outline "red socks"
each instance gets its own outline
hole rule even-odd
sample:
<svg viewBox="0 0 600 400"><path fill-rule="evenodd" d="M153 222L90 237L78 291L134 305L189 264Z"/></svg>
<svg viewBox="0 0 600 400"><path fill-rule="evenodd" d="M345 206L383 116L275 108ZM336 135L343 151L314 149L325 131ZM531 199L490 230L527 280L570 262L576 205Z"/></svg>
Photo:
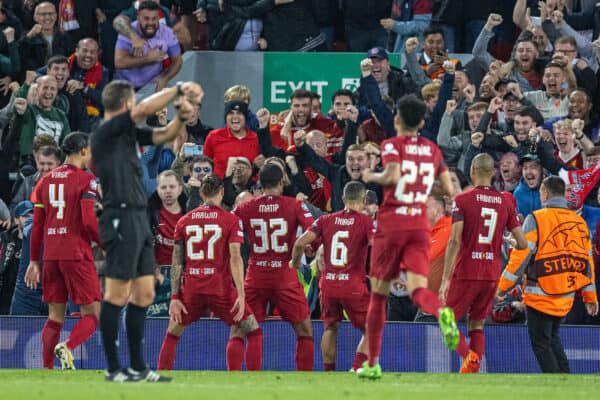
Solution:
<svg viewBox="0 0 600 400"><path fill-rule="evenodd" d="M479 329L469 331L469 337L470 339L469 344L469 348L473 351L479 356L480 360L482 359L485 348L485 338L483 330Z"/></svg>
<svg viewBox="0 0 600 400"><path fill-rule="evenodd" d="M297 368L298 371L312 371L314 364L314 342L312 336L298 336L297 339L296 355L295 356Z"/></svg>
<svg viewBox="0 0 600 400"><path fill-rule="evenodd" d="M414 290L412 294L412 301L421 311L439 318L439 310L442 306L437 295L432 291L426 288L419 288Z"/></svg>
<svg viewBox="0 0 600 400"><path fill-rule="evenodd" d="M158 363L158 370L171 370L174 368L174 364L176 353L176 348L180 337L167 332L163 342L159 356Z"/></svg>
<svg viewBox="0 0 600 400"><path fill-rule="evenodd" d="M246 336L247 340L246 351L246 369L249 371L257 371L261 369L262 359L262 346L263 332L261 328L255 330L250 332Z"/></svg>
<svg viewBox="0 0 600 400"><path fill-rule="evenodd" d="M49 369L53 369L55 356L54 349L58 343L60 338L60 332L62 328L63 324L52 320L48 319L45 324L41 334L42 340L43 367Z"/></svg>
<svg viewBox="0 0 600 400"><path fill-rule="evenodd" d="M469 347L467 344L466 339L462 332L460 332L460 337L459 342L457 346L456 351L459 356L464 359L467 355L469 351Z"/></svg>
<svg viewBox="0 0 600 400"><path fill-rule="evenodd" d="M361 367L364 362L364 361L368 360L368 355L360 352L357 352L355 356L355 358L352 364L352 368L355 370L356 370Z"/></svg>
<svg viewBox="0 0 600 400"><path fill-rule="evenodd" d="M372 292L370 298L369 306L367 314L366 325L366 332L368 339L369 354L368 359L371 367L379 363L379 358L380 354L383 328L386 320L386 308L387 296Z"/></svg>
<svg viewBox="0 0 600 400"><path fill-rule="evenodd" d="M84 315L75 325L66 343L67 347L72 351L81 344L91 337L91 336L95 331L97 327L98 323L98 319L93 315Z"/></svg>
<svg viewBox="0 0 600 400"><path fill-rule="evenodd" d="M242 338L238 337L233 337L229 339L226 349L227 371L241 371L244 358L244 342Z"/></svg>

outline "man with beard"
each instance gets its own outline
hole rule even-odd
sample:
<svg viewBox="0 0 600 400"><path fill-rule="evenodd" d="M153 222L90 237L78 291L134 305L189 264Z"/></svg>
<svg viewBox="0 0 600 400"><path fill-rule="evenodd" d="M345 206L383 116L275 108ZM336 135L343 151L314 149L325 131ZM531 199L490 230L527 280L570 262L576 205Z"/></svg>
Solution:
<svg viewBox="0 0 600 400"><path fill-rule="evenodd" d="M497 96L497 94L495 90L495 86L498 82L498 78L494 75L488 72L483 78L480 84L479 91L479 95L478 100L481 101L490 102L493 98Z"/></svg>
<svg viewBox="0 0 600 400"><path fill-rule="evenodd" d="M534 211L540 209L541 207L540 195L539 190L543 176L543 168L537 155L528 154L521 158L522 168L522 178L519 184L513 193L517 206L517 213L525 217L526 217Z"/></svg>
<svg viewBox="0 0 600 400"><path fill-rule="evenodd" d="M159 23L159 15L160 9L159 5L151 1L144 1L139 6L137 13L137 20L131 25L134 31L146 40L143 55L137 58L134 54L134 45L131 39L123 35L119 35L115 49L115 55L116 79L122 79L131 82L135 89L139 100L166 87L167 83L178 73L182 66L181 51L177 38L171 29L164 25Z"/></svg>
<svg viewBox="0 0 600 400"><path fill-rule="evenodd" d="M58 93L54 105L59 109L63 111L67 116L71 130L76 131L90 132L90 128L82 90L83 85L76 81L69 79L69 67L68 58L64 56L53 56L48 61L48 66L37 71L42 75L46 74L55 78L58 86ZM19 92L25 96L30 86L24 85Z"/></svg>
<svg viewBox="0 0 600 400"><path fill-rule="evenodd" d="M86 106L87 115L94 119L99 119L102 112L101 99L101 94L103 89L108 82L109 76L109 71L98 60L99 47L97 41L91 38L84 38L79 41L75 53L69 57L68 62L71 80L67 83L68 87L74 88L82 90Z"/></svg>
<svg viewBox="0 0 600 400"><path fill-rule="evenodd" d="M289 146L294 144L294 133L300 130L307 132L314 130L319 130L332 137L339 137L343 135L343 130L337 127L334 121L324 117L318 116L314 119L311 114L312 98L311 92L303 89L297 89L290 96L291 108L287 115L283 125L277 125L271 128L271 138L273 146L277 147L287 152ZM333 155L333 146L327 155Z"/></svg>
<svg viewBox="0 0 600 400"><path fill-rule="evenodd" d="M32 152L32 147L34 136L41 134L48 134L53 137L58 144L71 131L67 117L63 111L53 105L58 93L58 87L57 80L53 77L47 75L37 79L39 95L38 98L38 104L32 104L15 100L16 123L22 123L22 127L19 145L21 157L30 155Z"/></svg>
<svg viewBox="0 0 600 400"><path fill-rule="evenodd" d="M258 141L256 133L246 127L246 121L248 109L248 105L244 102L240 101L232 101L225 104L225 112L226 126L222 128L216 129L210 132L204 144L203 153L214 161L214 174L222 179L225 174L228 161L231 157L244 157L252 163L260 153Z"/></svg>
<svg viewBox="0 0 600 400"><path fill-rule="evenodd" d="M535 68L535 63L539 56L539 52L535 44L531 38L521 38L517 42L514 54L514 66L508 73L508 77L517 81L522 91L526 92L539 89L542 83L539 74ZM493 29L504 21L499 14L490 14L486 23L476 41L472 51L475 61L479 63L482 68L488 71L490 64L497 60L487 51L489 41L494 37Z"/></svg>
<svg viewBox="0 0 600 400"><path fill-rule="evenodd" d="M540 90L530 91L523 93L517 85L514 85L515 90L513 92L522 102L531 104L539 110L545 121L552 118L566 116L568 112L568 98L563 93L566 84L568 88L568 85L566 78L566 72L562 66L556 63L552 62L544 67L543 82L545 89L544 91Z"/></svg>

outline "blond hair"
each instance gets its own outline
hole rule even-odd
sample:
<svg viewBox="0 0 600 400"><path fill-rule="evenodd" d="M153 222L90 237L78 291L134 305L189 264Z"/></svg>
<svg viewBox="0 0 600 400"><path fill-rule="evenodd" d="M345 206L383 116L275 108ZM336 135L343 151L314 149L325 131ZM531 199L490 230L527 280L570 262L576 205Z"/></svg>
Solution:
<svg viewBox="0 0 600 400"><path fill-rule="evenodd" d="M423 99L423 100L427 101L439 95L440 87L441 89L441 84L433 82L431 83L425 84L421 90L421 95Z"/></svg>
<svg viewBox="0 0 600 400"><path fill-rule="evenodd" d="M237 101L241 101L250 104L250 92L249 88L243 85L236 85L227 89L224 94L224 102Z"/></svg>

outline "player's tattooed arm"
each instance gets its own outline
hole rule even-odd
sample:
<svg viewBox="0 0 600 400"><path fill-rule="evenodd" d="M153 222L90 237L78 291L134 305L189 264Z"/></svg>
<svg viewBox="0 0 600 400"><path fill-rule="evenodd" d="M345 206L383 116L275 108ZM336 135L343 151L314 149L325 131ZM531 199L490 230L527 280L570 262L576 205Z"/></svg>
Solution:
<svg viewBox="0 0 600 400"><path fill-rule="evenodd" d="M134 34L134 31L131 25L131 22L127 16L123 15L118 15L113 22L113 28L119 33L131 39L132 34Z"/></svg>
<svg viewBox="0 0 600 400"><path fill-rule="evenodd" d="M182 279L181 279L184 266L184 241L176 241L173 248L172 258L171 281L171 289L172 295L179 295L180 291L181 283Z"/></svg>

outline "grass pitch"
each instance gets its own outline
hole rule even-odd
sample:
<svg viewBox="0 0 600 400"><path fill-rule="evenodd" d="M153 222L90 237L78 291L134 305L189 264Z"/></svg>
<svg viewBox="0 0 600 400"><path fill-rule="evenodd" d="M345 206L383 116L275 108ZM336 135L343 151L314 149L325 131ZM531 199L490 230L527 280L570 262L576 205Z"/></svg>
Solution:
<svg viewBox="0 0 600 400"><path fill-rule="evenodd" d="M175 377L173 382L164 384L134 383L117 384L104 382L103 371L0 370L0 395L2 399L62 399L104 400L199 399L282 400L353 399L369 400L416 399L482 399L523 399L528 400L571 399L586 399L595 398L600 388L600 375L551 375L499 374L461 375L455 374L388 373L379 381L360 381L355 375L348 372L329 373L269 372L249 373L245 372L179 371L166 374Z"/></svg>

